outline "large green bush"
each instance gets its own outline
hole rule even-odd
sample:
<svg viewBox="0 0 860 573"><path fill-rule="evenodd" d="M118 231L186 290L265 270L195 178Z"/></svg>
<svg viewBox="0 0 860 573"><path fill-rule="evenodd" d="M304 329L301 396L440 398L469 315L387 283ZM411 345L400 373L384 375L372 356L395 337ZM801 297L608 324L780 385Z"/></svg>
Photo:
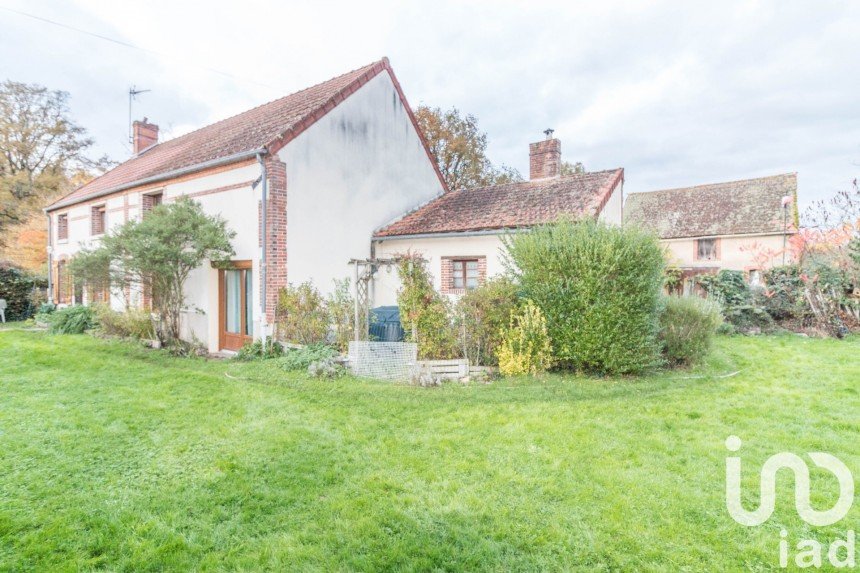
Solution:
<svg viewBox="0 0 860 573"><path fill-rule="evenodd" d="M448 301L433 288L431 276L427 268L427 261L418 254L405 254L398 263L398 273L401 284L397 299L406 340L417 343L419 359L449 359L457 356L457 338L451 321Z"/></svg>
<svg viewBox="0 0 860 573"><path fill-rule="evenodd" d="M0 262L0 299L6 300L7 304L5 315L7 321L15 321L28 319L35 314L39 306L36 302L37 296L46 285L46 281L31 275L25 271L14 266Z"/></svg>
<svg viewBox="0 0 860 573"><path fill-rule="evenodd" d="M54 334L81 334L97 326L97 319L94 311L90 306L77 305L67 307L56 311L50 315L50 332Z"/></svg>
<svg viewBox="0 0 860 573"><path fill-rule="evenodd" d="M545 316L555 356L561 366L605 373L636 373L660 363L660 343L658 339L658 314L664 271L663 252L656 237L636 228L611 226L588 219L580 222L565 221L535 228L530 232L512 235L505 239L509 269L518 276L524 296L537 304Z"/></svg>
<svg viewBox="0 0 860 573"><path fill-rule="evenodd" d="M687 365L702 359L709 351L714 335L722 322L721 307L716 301L695 296L668 296L664 303L660 321L660 336L667 361L673 365Z"/></svg>
<svg viewBox="0 0 860 573"><path fill-rule="evenodd" d="M488 280L485 284L466 292L458 301L455 312L455 322L458 332L461 354L473 364L494 365L498 364L498 348L502 341L502 331L507 327L512 313L518 310L520 302L518 295L518 287L508 279L500 277Z"/></svg>

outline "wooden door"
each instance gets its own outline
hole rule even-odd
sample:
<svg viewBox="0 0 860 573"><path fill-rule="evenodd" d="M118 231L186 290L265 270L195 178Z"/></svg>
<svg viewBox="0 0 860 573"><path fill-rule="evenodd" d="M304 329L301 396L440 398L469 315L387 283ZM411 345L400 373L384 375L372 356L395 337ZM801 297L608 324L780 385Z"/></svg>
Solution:
<svg viewBox="0 0 860 573"><path fill-rule="evenodd" d="M253 297L251 261L236 261L226 268L219 270L219 332L220 348L228 350L238 350L245 344L253 341Z"/></svg>

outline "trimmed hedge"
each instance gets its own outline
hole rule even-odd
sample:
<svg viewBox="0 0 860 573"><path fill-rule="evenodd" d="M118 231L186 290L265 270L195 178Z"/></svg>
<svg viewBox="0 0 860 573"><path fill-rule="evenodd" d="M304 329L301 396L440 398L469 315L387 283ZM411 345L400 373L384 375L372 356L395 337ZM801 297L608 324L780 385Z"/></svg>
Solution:
<svg viewBox="0 0 860 573"><path fill-rule="evenodd" d="M588 219L578 222L563 221L534 228L531 232L515 234L505 238L509 270L518 276L524 297L533 301L542 311L546 319L555 357L560 366L609 374L638 373L661 363L661 345L658 337L660 304L665 264L662 250L655 235L632 227L616 227Z"/></svg>

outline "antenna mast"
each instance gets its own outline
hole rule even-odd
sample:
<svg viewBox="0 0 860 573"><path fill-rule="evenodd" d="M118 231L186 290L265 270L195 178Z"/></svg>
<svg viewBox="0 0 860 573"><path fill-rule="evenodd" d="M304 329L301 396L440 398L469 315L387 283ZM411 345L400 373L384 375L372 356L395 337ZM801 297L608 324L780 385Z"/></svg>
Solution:
<svg viewBox="0 0 860 573"><path fill-rule="evenodd" d="M129 131L128 134L128 142L133 143L134 139L133 135L132 112L132 105L138 95L144 93L152 91L147 89L138 90L134 84L133 86L129 88L129 103L128 126Z"/></svg>

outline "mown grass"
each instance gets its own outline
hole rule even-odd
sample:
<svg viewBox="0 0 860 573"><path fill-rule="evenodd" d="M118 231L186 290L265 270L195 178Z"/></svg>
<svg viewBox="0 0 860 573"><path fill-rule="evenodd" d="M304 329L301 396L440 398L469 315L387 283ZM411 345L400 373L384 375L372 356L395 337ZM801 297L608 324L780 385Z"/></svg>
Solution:
<svg viewBox="0 0 860 573"><path fill-rule="evenodd" d="M38 332L2 331L0 343L0 570L186 571L191 570L459 570L712 571L777 569L779 532L827 541L860 524L856 505L844 522L823 529L803 525L794 510L791 476L780 476L778 509L769 523L753 529L736 524L724 509L726 438L730 433L742 437L747 507L754 508L758 495L758 470L767 457L782 450L832 452L860 476L860 341L811 340L793 336L721 339L708 363L693 372L677 372L640 379L601 379L564 375L427 389L363 380L318 381L279 371L273 364L173 359L166 354L84 336L50 336ZM835 479L814 471L815 507L825 508L837 498ZM715 377L739 369L736 377Z"/></svg>

